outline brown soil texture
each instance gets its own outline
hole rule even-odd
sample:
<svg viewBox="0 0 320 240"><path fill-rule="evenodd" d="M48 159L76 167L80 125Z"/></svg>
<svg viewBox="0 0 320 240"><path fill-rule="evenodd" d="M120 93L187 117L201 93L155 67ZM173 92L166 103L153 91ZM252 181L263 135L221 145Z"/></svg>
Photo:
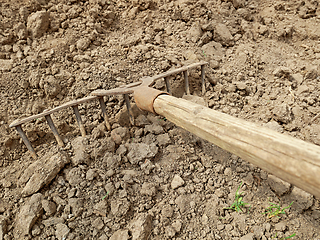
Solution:
<svg viewBox="0 0 320 240"><path fill-rule="evenodd" d="M8 127L14 120L36 114L69 101L87 96L95 89L109 89L137 81L144 76L151 76L198 61L207 61L205 100L210 108L263 125L288 135L320 145L320 45L320 8L318 0L117 0L40 0L20 1L0 0L0 240L19 239L78 240L179 239L284 239L294 234L293 239L320 239L320 200L227 152L177 127L162 117L140 111L134 105L135 125L130 126L126 113L125 101L121 95L106 97L105 101L112 128L110 132L105 127L98 102L94 101L78 106L87 132L87 137L81 137L72 109L66 109L51 116L66 145L62 148L58 146L44 118L24 124L23 128L40 158L33 159L15 129ZM227 208L233 203L236 190L242 182L243 201L249 203L239 213ZM191 94L201 96L201 82L199 72L193 69L189 74ZM182 97L184 90L183 76L178 75L170 78L174 96ZM292 202L292 206L277 216L269 217L264 213L270 202L286 207ZM159 80L153 87L165 90L164 82Z"/></svg>

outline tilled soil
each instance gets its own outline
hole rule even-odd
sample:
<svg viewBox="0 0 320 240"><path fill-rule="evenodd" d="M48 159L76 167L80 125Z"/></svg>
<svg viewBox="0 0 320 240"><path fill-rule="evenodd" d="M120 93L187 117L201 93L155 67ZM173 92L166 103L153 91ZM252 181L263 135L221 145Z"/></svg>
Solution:
<svg viewBox="0 0 320 240"><path fill-rule="evenodd" d="M319 101L320 77L320 9L318 0L262 0L258 1L242 0L177 0L134 0L130 1L96 0L44 0L18 1L0 0L0 7L0 169L0 239L78 239L120 240L137 239L284 239L293 235L292 239L320 239L320 212L319 199L221 149L175 126L164 118L140 111L133 103L135 126L130 125L123 96L113 96L105 98L112 129L107 131L98 103L94 101L79 106L87 133L87 137L81 137L72 109L64 110L52 116L65 144L63 148L58 146L44 118L22 125L39 157L34 160L15 130L8 127L15 119L27 117L72 100L87 96L95 89L109 89L137 81L144 76L151 76L198 61L207 61L205 101L210 108L263 125L285 134L320 145L320 105ZM201 96L201 82L199 70L192 70L189 74L191 94ZM178 75L170 78L174 96L184 96L183 76ZM239 212L228 209L234 201L236 191L240 185L244 203L249 203ZM292 206L276 217L263 214L272 202L287 207L292 202ZM164 80L158 80L153 87L165 90Z"/></svg>

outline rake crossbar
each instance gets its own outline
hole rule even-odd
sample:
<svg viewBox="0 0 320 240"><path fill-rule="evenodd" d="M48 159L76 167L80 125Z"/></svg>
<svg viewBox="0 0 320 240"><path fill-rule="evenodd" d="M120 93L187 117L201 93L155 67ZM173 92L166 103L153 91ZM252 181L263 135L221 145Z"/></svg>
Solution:
<svg viewBox="0 0 320 240"><path fill-rule="evenodd" d="M67 108L72 107L82 136L86 136L86 132L79 112L78 105L91 101L98 99L100 104L101 109L105 122L107 128L110 132L111 128L106 111L106 106L103 97L110 95L123 95L129 115L130 123L134 126L134 119L132 111L128 94L133 93L133 90L137 87L144 85L150 86L154 81L160 79L164 77L168 93L171 93L169 80L168 77L175 74L183 72L185 80L186 93L189 93L188 70L196 67L201 66L202 91L203 95L205 91L204 76L204 66L208 63L204 62L199 62L201 63L196 63L159 74L152 77L144 77L141 81L132 83L115 89L109 90L96 90L94 95L90 96L80 99L71 101L57 107L29 117L25 118L21 120L16 120L9 125L9 127L15 127L26 146L31 153L32 157L36 158L37 157L36 153L22 128L22 124L44 117L46 118L47 122L55 137L59 145L59 146L63 147L64 145L63 141L58 132L58 131L53 122L51 115L52 114Z"/></svg>

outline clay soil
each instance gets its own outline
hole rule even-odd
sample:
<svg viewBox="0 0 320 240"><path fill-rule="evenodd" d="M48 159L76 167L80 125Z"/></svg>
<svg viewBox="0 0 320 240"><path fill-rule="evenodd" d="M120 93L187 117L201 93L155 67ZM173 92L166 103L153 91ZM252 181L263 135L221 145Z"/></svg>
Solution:
<svg viewBox="0 0 320 240"><path fill-rule="evenodd" d="M87 96L96 89L109 89L137 81L144 76L151 76L198 61L207 61L205 103L211 108L270 128L314 144L320 145L320 67L320 8L318 0L175 0L46 0L18 1L0 0L0 239L78 239L120 240L137 239L284 239L291 236L295 239L320 239L320 210L319 199L219 148L177 127L162 117L140 111L135 106L131 96L135 120L134 127L129 124L124 98L120 95L104 98L112 130L107 130L97 100L79 106L87 134L81 137L72 109L66 109L51 115L66 146L59 147L44 118L37 119L22 126L38 155L38 160L33 159L14 128L8 128L14 120L36 114L69 101ZM201 96L201 83L199 70L192 70L189 74L191 95ZM174 96L183 97L184 83L181 75L170 77ZM239 212L226 208L232 205L237 189L240 185L244 203L249 203ZM263 214L272 202L287 207L292 202L292 206L276 217ZM153 87L165 90L164 80L158 80Z"/></svg>

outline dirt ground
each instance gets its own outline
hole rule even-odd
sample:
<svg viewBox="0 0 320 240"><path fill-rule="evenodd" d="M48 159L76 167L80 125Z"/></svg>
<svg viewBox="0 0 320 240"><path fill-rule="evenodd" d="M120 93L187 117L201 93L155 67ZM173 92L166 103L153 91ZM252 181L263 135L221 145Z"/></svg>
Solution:
<svg viewBox="0 0 320 240"><path fill-rule="evenodd" d="M320 44L320 8L318 0L175 0L16 0L0 0L0 240L19 239L77 240L92 239L104 240L153 239L237 239L245 240L260 239L320 239L320 202L315 197L219 148L175 126L162 117L141 112L134 106L135 126L130 126L123 96L112 96L105 99L112 130L106 130L97 100L79 106L87 133L87 137L81 137L72 109L63 110L52 116L65 144L63 148L58 146L44 118L37 119L22 126L38 155L38 160L33 159L15 129L8 127L15 119L27 117L72 100L87 96L95 89L109 89L139 80L142 76L151 76L198 61L207 61L205 100L210 108L263 125L280 132L319 145L320 141ZM228 209L234 201L236 191L242 182L243 201L249 203L239 212ZM193 69L190 73L191 94L200 96L200 72ZM184 85L182 76L178 75L170 78L174 96L182 97ZM294 202L284 213L273 217L264 214L271 202L285 207ZM154 87L165 90L164 81L158 80Z"/></svg>

